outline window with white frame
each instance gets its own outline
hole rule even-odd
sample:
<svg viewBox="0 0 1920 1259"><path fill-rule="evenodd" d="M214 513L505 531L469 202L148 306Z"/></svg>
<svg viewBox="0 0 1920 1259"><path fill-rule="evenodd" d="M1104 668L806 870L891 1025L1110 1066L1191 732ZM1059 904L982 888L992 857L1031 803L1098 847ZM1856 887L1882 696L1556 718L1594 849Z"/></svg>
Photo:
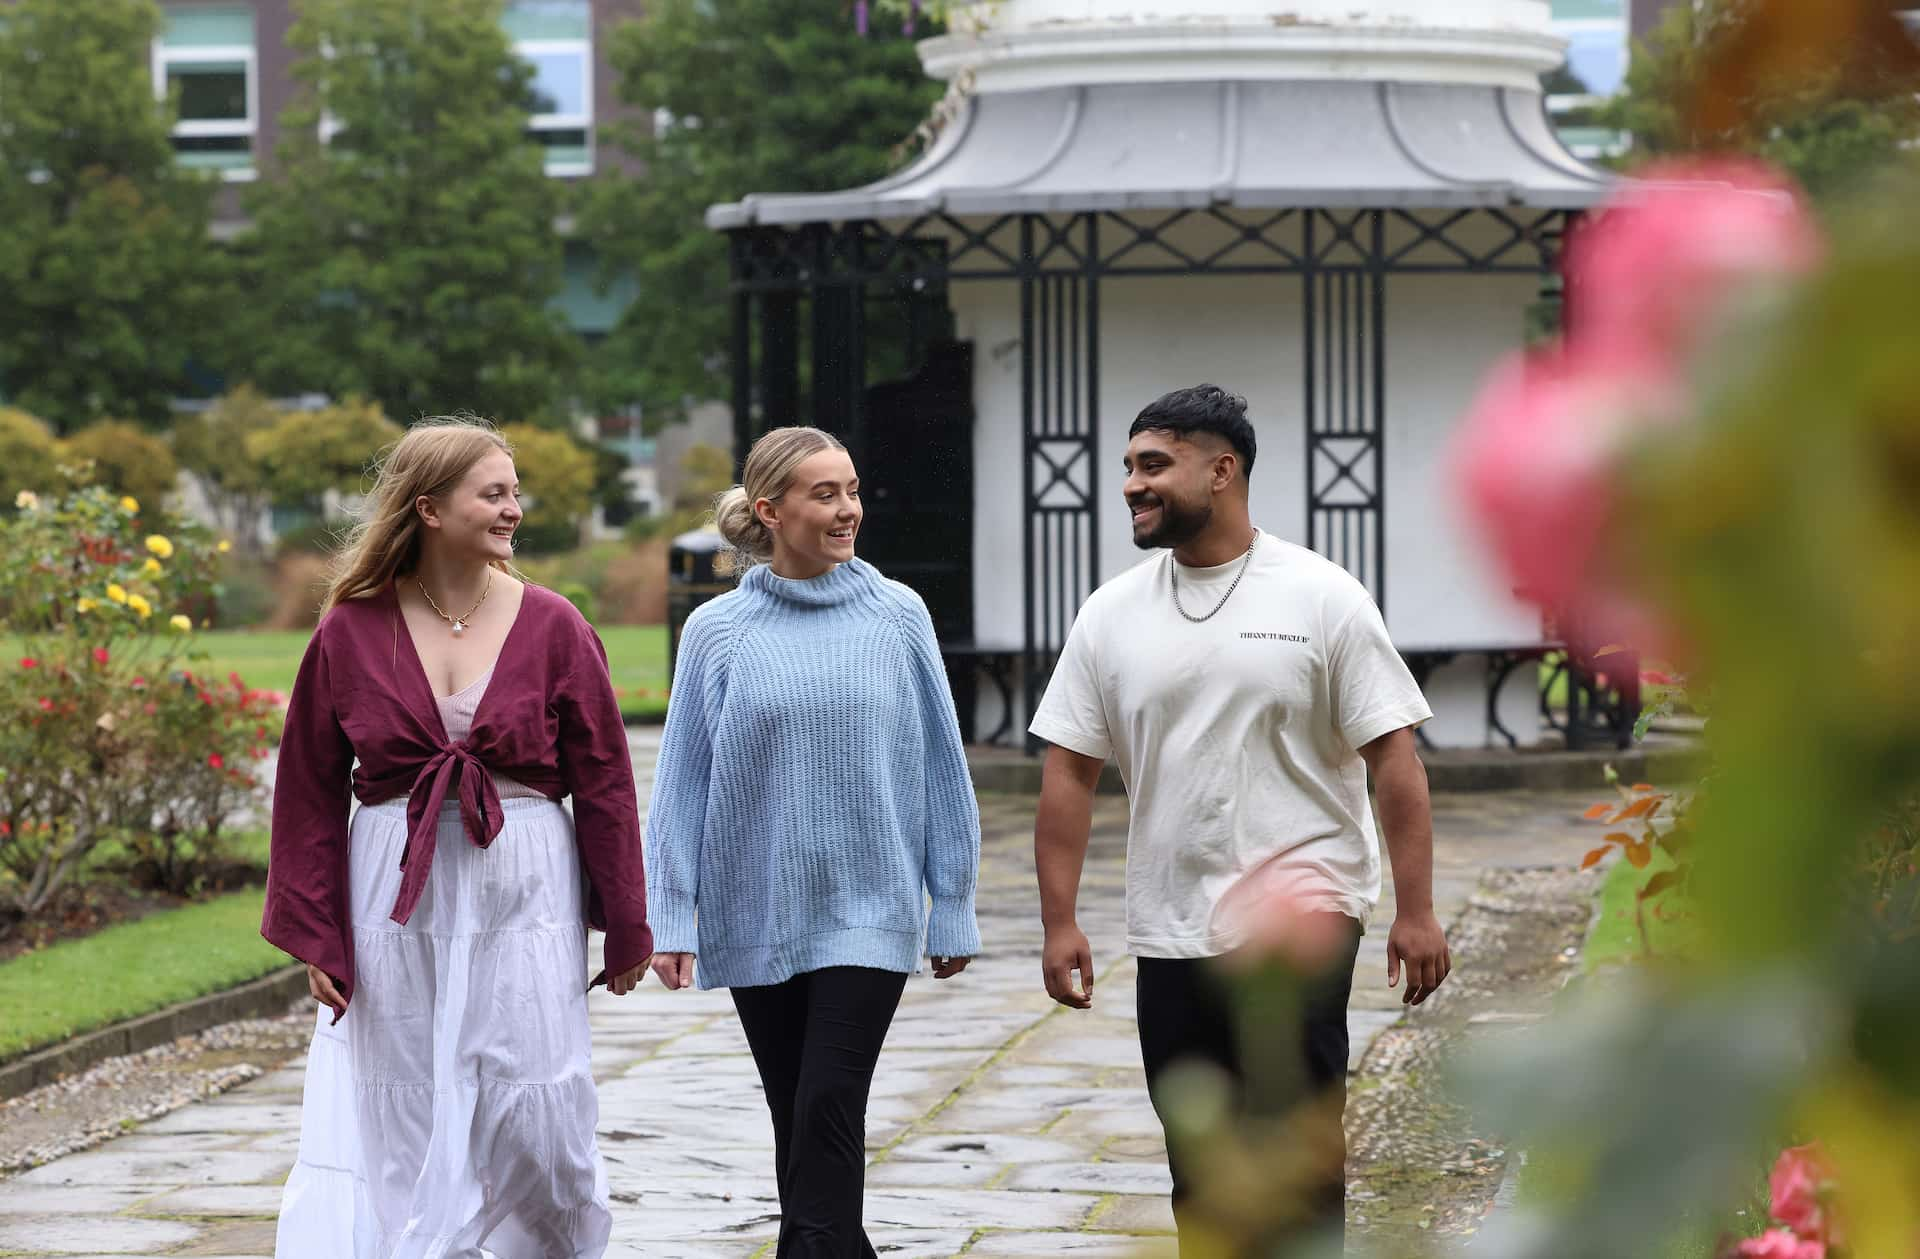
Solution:
<svg viewBox="0 0 1920 1259"><path fill-rule="evenodd" d="M529 131L545 152L547 173L558 176L591 174L593 167L593 68L592 15L588 0L515 0L507 6L503 22L518 55L532 66L534 103Z"/></svg>
<svg viewBox="0 0 1920 1259"><path fill-rule="evenodd" d="M172 134L177 160L185 166L216 171L229 180L252 179L256 171L254 150L258 116L258 81L253 8L245 5L168 5L163 30L152 50L152 74L156 95L163 100L173 93L179 106Z"/></svg>

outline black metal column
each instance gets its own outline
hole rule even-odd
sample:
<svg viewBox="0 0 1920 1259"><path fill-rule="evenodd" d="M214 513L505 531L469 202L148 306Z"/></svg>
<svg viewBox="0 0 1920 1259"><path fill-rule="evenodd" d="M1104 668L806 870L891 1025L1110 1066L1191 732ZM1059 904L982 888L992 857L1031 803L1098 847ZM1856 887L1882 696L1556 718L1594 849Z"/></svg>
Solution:
<svg viewBox="0 0 1920 1259"><path fill-rule="evenodd" d="M752 295L742 287L736 287L732 293L731 364L732 387L733 459L735 481L740 481L747 454L755 435L753 422ZM745 240L736 233L733 266L736 285L743 274L744 265L741 256Z"/></svg>
<svg viewBox="0 0 1920 1259"><path fill-rule="evenodd" d="M854 285L836 284L817 287L812 294L812 424L840 437L859 459L865 455L862 404L865 387L865 305L863 288Z"/></svg>
<svg viewBox="0 0 1920 1259"><path fill-rule="evenodd" d="M1303 364L1307 492L1307 537L1310 548L1342 565L1367 587L1377 603L1385 608L1384 535L1384 352L1385 278L1381 260L1382 217L1376 211L1344 221L1317 211L1305 222L1307 268L1303 278Z"/></svg>
<svg viewBox="0 0 1920 1259"><path fill-rule="evenodd" d="M772 290L760 295L760 413L755 436L772 428L803 423L799 410L799 293L789 290Z"/></svg>
<svg viewBox="0 0 1920 1259"><path fill-rule="evenodd" d="M1080 605L1100 580L1096 512L1099 405L1099 255L1097 215L1087 214L1058 225L1032 215L1021 220L1021 396L1023 447L1026 710L1031 714ZM1052 246L1080 234L1079 265L1071 269L1043 269L1036 263L1036 234L1047 232Z"/></svg>

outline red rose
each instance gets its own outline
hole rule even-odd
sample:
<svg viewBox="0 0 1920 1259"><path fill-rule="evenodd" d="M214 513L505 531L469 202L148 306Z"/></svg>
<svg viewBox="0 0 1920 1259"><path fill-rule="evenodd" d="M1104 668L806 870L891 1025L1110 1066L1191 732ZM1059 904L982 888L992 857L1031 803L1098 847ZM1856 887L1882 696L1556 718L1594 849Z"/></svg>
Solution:
<svg viewBox="0 0 1920 1259"><path fill-rule="evenodd" d="M38 660L28 657L20 660L19 664L22 669L32 669L38 667Z"/></svg>
<svg viewBox="0 0 1920 1259"><path fill-rule="evenodd" d="M224 760L220 754L216 753L209 756L207 764L212 768L219 769L224 766Z"/></svg>
<svg viewBox="0 0 1920 1259"><path fill-rule="evenodd" d="M41 697L38 702L40 708L44 711L53 711L55 706L51 698Z"/></svg>
<svg viewBox="0 0 1920 1259"><path fill-rule="evenodd" d="M108 664L110 657L108 649L102 647L98 647L93 650L93 658L98 665L104 666Z"/></svg>

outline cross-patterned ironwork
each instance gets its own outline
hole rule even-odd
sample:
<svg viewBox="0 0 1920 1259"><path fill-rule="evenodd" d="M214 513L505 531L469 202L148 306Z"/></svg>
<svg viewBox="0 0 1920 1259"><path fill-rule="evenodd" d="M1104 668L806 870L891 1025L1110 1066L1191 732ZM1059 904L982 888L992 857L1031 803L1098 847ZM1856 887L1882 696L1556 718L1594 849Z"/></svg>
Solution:
<svg viewBox="0 0 1920 1259"><path fill-rule="evenodd" d="M767 426L811 419L857 431L862 419L866 336L861 293L943 295L954 282L1011 281L1019 285L1025 696L1030 713L1072 619L1101 574L1097 531L1101 284L1108 278L1161 276L1300 276L1302 289L1307 539L1312 547L1348 568L1386 606L1385 301L1388 276L1415 274L1552 275L1578 212L1514 207L1451 209L1209 206L1166 210L1104 210L1054 214L1006 213L964 218L936 209L907 220L745 227L728 232L732 277L735 420L738 457Z"/></svg>
<svg viewBox="0 0 1920 1259"><path fill-rule="evenodd" d="M1025 518L1025 623L1027 711L1031 712L1078 608L1099 580L1099 552L1095 513L1099 409L1099 242L1098 219L1082 218L1079 242L1065 237L1055 223L1029 216L1021 228L1022 260L1028 265L1020 283L1022 429ZM1063 254L1080 262L1079 270L1047 270L1042 260Z"/></svg>

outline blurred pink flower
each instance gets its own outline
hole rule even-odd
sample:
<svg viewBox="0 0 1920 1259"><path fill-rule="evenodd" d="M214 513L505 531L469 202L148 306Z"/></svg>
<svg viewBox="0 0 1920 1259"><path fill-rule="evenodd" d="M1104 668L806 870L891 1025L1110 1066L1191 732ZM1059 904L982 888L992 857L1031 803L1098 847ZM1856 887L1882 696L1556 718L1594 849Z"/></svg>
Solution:
<svg viewBox="0 0 1920 1259"><path fill-rule="evenodd" d="M1809 1144L1787 1148L1778 1157L1770 1175L1771 1213L1774 1219L1804 1237L1825 1239L1828 1235L1829 1221L1821 1200L1822 1190L1831 1179L1831 1173L1817 1145Z"/></svg>
<svg viewBox="0 0 1920 1259"><path fill-rule="evenodd" d="M1629 575L1613 572L1605 554L1608 531L1616 512L1616 464L1627 441L1642 426L1672 412L1676 402L1664 386L1624 372L1599 372L1571 355L1537 352L1512 355L1498 365L1481 390L1452 446L1453 469L1469 511L1512 584L1516 595L1553 613L1560 633L1585 654L1609 643L1627 642L1645 648L1663 640L1653 618L1626 594Z"/></svg>
<svg viewBox="0 0 1920 1259"><path fill-rule="evenodd" d="M1817 263L1822 249L1816 231L1786 179L1752 162L1657 165L1621 189L1569 242L1568 334L1563 348L1511 356L1496 366L1466 417L1451 451L1455 474L1468 507L1518 596L1551 612L1561 635L1582 655L1616 642L1649 651L1675 647L1669 632L1642 599L1610 540L1617 523L1622 460L1648 429L1683 422L1688 412L1685 365L1707 327L1744 281L1799 273Z"/></svg>
<svg viewBox="0 0 1920 1259"><path fill-rule="evenodd" d="M1598 216L1572 233L1567 250L1569 342L1584 359L1603 365L1625 364L1636 373L1658 365L1675 371L1742 285L1761 279L1798 275L1818 264L1823 252L1821 238L1794 185L1786 176L1756 161L1724 160L1656 163L1624 183Z"/></svg>
<svg viewBox="0 0 1920 1259"><path fill-rule="evenodd" d="M1805 1239L1786 1229L1774 1229L1754 1238L1743 1239L1735 1252L1744 1259L1826 1259L1826 1246L1822 1241Z"/></svg>
<svg viewBox="0 0 1920 1259"><path fill-rule="evenodd" d="M1303 899L1301 872L1270 860L1242 877L1223 894L1215 909L1211 930L1238 942L1222 960L1231 966L1246 966L1270 959L1279 959L1298 974L1309 975L1322 971L1348 941L1348 925L1341 914L1319 910Z"/></svg>

